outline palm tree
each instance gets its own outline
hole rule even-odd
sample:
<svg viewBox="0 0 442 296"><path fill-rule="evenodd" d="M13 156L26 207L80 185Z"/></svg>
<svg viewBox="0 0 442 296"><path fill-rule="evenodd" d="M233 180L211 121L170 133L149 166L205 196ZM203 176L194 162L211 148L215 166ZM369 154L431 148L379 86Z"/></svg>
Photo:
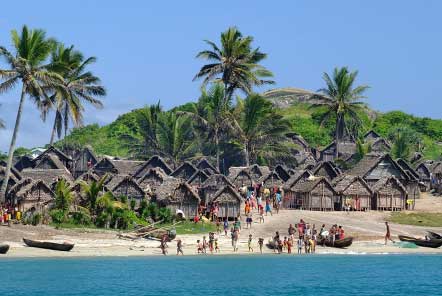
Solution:
<svg viewBox="0 0 442 296"><path fill-rule="evenodd" d="M68 183L65 179L61 179L56 183L54 194L55 192L55 208L59 209L63 211L65 215L65 218L69 210L71 205L74 198L73 194L72 189Z"/></svg>
<svg viewBox="0 0 442 296"><path fill-rule="evenodd" d="M287 139L286 134L289 130L289 122L283 118L283 116L277 113L271 102L267 100L258 94L251 94L243 101L239 101L236 108L237 120L233 120L236 137L241 141L244 153L245 165L250 167L250 159L256 160L258 156L275 157L287 154L290 148Z"/></svg>
<svg viewBox="0 0 442 296"><path fill-rule="evenodd" d="M98 108L102 108L102 102L95 97L101 97L107 95L104 87L100 85L100 79L92 74L90 71L86 71L86 67L96 62L96 57L90 57L85 59L79 51L74 50L73 46L66 48L63 44L59 44L52 52L51 64L54 70L58 72L63 78L63 82L61 86L54 89L54 94L50 97L54 100L55 112L54 124L51 135L50 143L52 146L56 131L60 139L63 126L64 128L64 136L66 136L70 119L76 127L81 126L83 121L83 114L84 108L81 101L87 102Z"/></svg>
<svg viewBox="0 0 442 296"><path fill-rule="evenodd" d="M0 193L0 200L4 200L11 169L14 150L21 119L23 107L26 96L29 96L40 108L43 104L43 100L49 99L43 86L55 86L61 83L63 79L60 75L47 69L47 65L44 64L56 44L56 40L46 38L46 32L38 29L30 30L24 25L20 34L15 30L11 32L15 53L13 54L3 47L0 47L0 56L5 59L10 69L4 70L0 70L0 77L3 81L0 85L0 94L8 91L15 87L18 83L21 83L21 94L15 124L8 154L7 165L4 181Z"/></svg>
<svg viewBox="0 0 442 296"><path fill-rule="evenodd" d="M321 124L323 124L333 117L336 117L335 128L335 142L336 146L335 153L336 158L339 157L339 143L342 139L350 126L349 121L354 125L361 126L361 121L357 112L362 111L365 104L359 100L366 97L362 95L369 87L365 85L355 87L353 86L358 73L357 71L351 72L350 73L347 67L335 68L331 78L327 73L324 73L323 78L326 84L326 88L321 89L318 91L326 96L316 96L320 101L312 105L315 107L320 106L325 106L327 110L321 117Z"/></svg>
<svg viewBox="0 0 442 296"><path fill-rule="evenodd" d="M205 40L211 49L202 51L197 54L197 58L203 58L211 63L203 66L195 76L193 80L204 78L203 82L203 86L210 82L219 81L223 82L225 88L224 93L225 99L230 98L237 89L241 90L247 94L251 93L253 86L257 86L265 84L273 84L273 80L264 80L274 75L259 63L268 56L259 50L259 48L252 49L253 37L249 36L244 37L236 27L231 27L221 34L221 46L217 46L214 42Z"/></svg>
<svg viewBox="0 0 442 296"><path fill-rule="evenodd" d="M134 156L138 158L148 158L152 154L156 154L160 150L158 142L157 134L158 124L159 118L163 112L160 102L143 108L137 111L136 115L136 119L140 136L141 137L135 136L132 134L125 134L121 136L121 139L126 142L129 148L129 152Z"/></svg>
<svg viewBox="0 0 442 296"><path fill-rule="evenodd" d="M196 145L195 137L191 121L189 117L180 117L174 112L166 112L161 114L158 126L158 143L162 154L172 161L175 167L181 161L192 156L195 151Z"/></svg>
<svg viewBox="0 0 442 296"><path fill-rule="evenodd" d="M400 126L393 126L390 130L388 136L390 140L391 140L393 144L391 151L394 158L401 158L408 161L412 153L421 141L421 135L412 129L406 126L398 125Z"/></svg>
<svg viewBox="0 0 442 296"><path fill-rule="evenodd" d="M93 181L89 183L85 182L86 181L81 181L80 184L82 191L85 196L85 197L88 202L88 206L91 212L91 213L96 214L97 205L97 201L100 195L101 194L102 194L104 190L104 186L108 176L104 175L101 179L97 181Z"/></svg>
<svg viewBox="0 0 442 296"><path fill-rule="evenodd" d="M195 125L201 129L206 134L209 141L214 143L216 151L216 165L218 170L220 167L220 140L222 135L229 126L228 122L230 118L229 114L231 105L231 101L229 98L225 99L225 89L223 83L216 83L211 86L209 90L202 89L202 94L197 104L193 105L194 109L192 112L186 111L180 111L176 113L179 115L187 115L193 120Z"/></svg>

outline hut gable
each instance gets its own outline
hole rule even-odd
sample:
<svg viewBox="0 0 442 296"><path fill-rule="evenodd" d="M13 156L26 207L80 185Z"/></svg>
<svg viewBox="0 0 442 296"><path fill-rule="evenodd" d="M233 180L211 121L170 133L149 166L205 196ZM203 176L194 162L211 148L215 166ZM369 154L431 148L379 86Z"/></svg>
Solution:
<svg viewBox="0 0 442 296"><path fill-rule="evenodd" d="M302 182L308 179L314 175L309 171L307 170L297 170L299 171L295 171L295 174L291 176L289 180L288 179L284 186L284 190L291 190L291 188L295 186L298 182Z"/></svg>
<svg viewBox="0 0 442 296"><path fill-rule="evenodd" d="M295 192L304 193L322 193L323 189L327 194L328 195L337 195L337 193L329 181L324 177L315 177L306 180L302 182L298 182L293 188Z"/></svg>
<svg viewBox="0 0 442 296"><path fill-rule="evenodd" d="M107 157L105 157L94 166L93 170L96 174L101 176L107 173L115 174L128 175L133 175L135 171L139 169L139 168L143 163L142 161L122 160L113 160Z"/></svg>
<svg viewBox="0 0 442 296"><path fill-rule="evenodd" d="M78 176L82 174L90 169L98 163L98 159L95 155L91 148L87 147L85 147L85 148L78 151L74 154L73 161L73 166L74 176Z"/></svg>
<svg viewBox="0 0 442 296"><path fill-rule="evenodd" d="M232 174L234 175L230 176L230 174L229 173L230 178L228 179L237 187L242 187L246 186L249 187L253 186L254 183L252 178L246 169L242 169Z"/></svg>
<svg viewBox="0 0 442 296"><path fill-rule="evenodd" d="M206 174L210 175L213 174L217 174L219 173L218 169L217 169L205 158L203 158L197 163L196 168L200 170L204 170Z"/></svg>
<svg viewBox="0 0 442 296"><path fill-rule="evenodd" d="M187 204L191 204L194 203L196 207L200 203L200 199L198 195L187 183L183 182L182 182L175 188L172 195L169 200L169 203Z"/></svg>
<svg viewBox="0 0 442 296"><path fill-rule="evenodd" d="M420 163L416 168L416 172L420 175L421 179L429 180L431 176L431 174L430 170L426 164L424 163Z"/></svg>
<svg viewBox="0 0 442 296"><path fill-rule="evenodd" d="M92 171L88 171L84 173L77 178L76 181L83 181L88 182L93 181L98 182L100 179L101 178Z"/></svg>
<svg viewBox="0 0 442 296"><path fill-rule="evenodd" d="M358 176L353 176L347 175L343 177L335 184L335 189L337 193L347 195L367 195L371 196L373 192L369 185L360 177Z"/></svg>
<svg viewBox="0 0 442 296"><path fill-rule="evenodd" d="M204 183L209 177L204 171L200 170L199 170L195 172L194 175L187 180L187 183L192 186L199 187L203 185Z"/></svg>
<svg viewBox="0 0 442 296"><path fill-rule="evenodd" d="M172 176L176 178L181 178L179 179L187 180L194 175L197 170L198 169L189 162L185 162L177 168L171 175Z"/></svg>
<svg viewBox="0 0 442 296"><path fill-rule="evenodd" d="M356 151L356 145L354 141L348 140L344 140L340 142L339 143L339 157L345 159L349 157L355 153ZM336 143L333 141L321 151L320 152L320 160L323 161L330 161L334 159L335 158L336 150Z"/></svg>
<svg viewBox="0 0 442 296"><path fill-rule="evenodd" d="M208 187L215 187L219 188L223 186L229 186L233 187L233 185L227 178L227 177L221 174L214 174L208 177L208 178L202 185L203 188Z"/></svg>
<svg viewBox="0 0 442 296"><path fill-rule="evenodd" d="M337 177L338 177L340 173L336 167L330 162L328 161L324 161L326 162L320 162L313 171L313 175L317 176L321 176L325 177L330 180L332 180Z"/></svg>
<svg viewBox="0 0 442 296"><path fill-rule="evenodd" d="M10 176L11 175L14 175L17 180L20 180L22 177L21 173L14 167L12 165L10 173L11 172ZM0 162L0 167L3 167L4 170L3 175L4 177L4 173L6 170L7 165L6 161L2 160Z"/></svg>
<svg viewBox="0 0 442 296"><path fill-rule="evenodd" d="M389 154L386 154L380 157L372 154L367 154L362 160L357 163L355 167L348 172L349 175L361 176L366 180L370 182L375 182L380 179L386 176L394 176L401 180L408 180L409 178L405 171L393 160Z"/></svg>
<svg viewBox="0 0 442 296"><path fill-rule="evenodd" d="M61 161L55 154L51 154L47 153L42 156L39 160L35 162L35 166L33 167L36 169L67 169L63 163Z"/></svg>
<svg viewBox="0 0 442 296"><path fill-rule="evenodd" d="M284 180L274 171L273 171L268 174L262 177L259 181L259 183L261 183L266 187L281 186L284 184Z"/></svg>
<svg viewBox="0 0 442 296"><path fill-rule="evenodd" d="M17 185L12 193L13 197L17 200L20 210L24 212L32 208L40 209L48 206L55 200L55 196L53 191L41 180L36 180L26 179Z"/></svg>
<svg viewBox="0 0 442 296"><path fill-rule="evenodd" d="M214 202L223 203L239 203L243 202L241 197L232 187L228 186L224 186L214 194L213 200Z"/></svg>
<svg viewBox="0 0 442 296"><path fill-rule="evenodd" d="M394 176L388 176L381 178L379 181L374 184L372 188L374 193L380 194L387 195L401 194L406 195L407 193L406 189L398 179Z"/></svg>
<svg viewBox="0 0 442 296"><path fill-rule="evenodd" d="M117 196L127 196L129 200L131 199L135 199L140 200L145 198L145 194L143 190L138 184L135 179L130 176L125 176L119 180L119 182L114 185L111 190L114 195Z"/></svg>
<svg viewBox="0 0 442 296"><path fill-rule="evenodd" d="M94 166L93 171L97 174L101 176L107 173L118 173L117 169L116 168L109 158L105 157Z"/></svg>
<svg viewBox="0 0 442 296"><path fill-rule="evenodd" d="M162 171L163 170L158 168L154 169L152 168L142 177L138 180L138 182L142 188L146 189L148 187L152 188L154 187L161 186L167 177L167 175Z"/></svg>
<svg viewBox="0 0 442 296"><path fill-rule="evenodd" d="M40 159L44 158L47 154L52 154L59 158L59 160L65 164L68 163L72 162L72 161L71 157L70 157L58 149L53 146L51 146L47 149L37 157L33 160L36 164Z"/></svg>
<svg viewBox="0 0 442 296"><path fill-rule="evenodd" d="M277 165L274 170L283 181L285 182L290 178L290 174L289 174L287 169L286 169L281 165Z"/></svg>
<svg viewBox="0 0 442 296"><path fill-rule="evenodd" d="M375 141L376 140L380 138L380 135L374 131L372 130L368 131L363 137L365 142Z"/></svg>
<svg viewBox="0 0 442 296"><path fill-rule="evenodd" d="M150 169L155 168L159 168L163 170L165 174L170 175L172 172L172 170L168 164L159 156L155 155L156 156L153 156L147 161L140 166L136 171L134 175L137 179L145 175Z"/></svg>
<svg viewBox="0 0 442 296"><path fill-rule="evenodd" d="M374 152L387 152L391 150L391 146L389 142L383 138L379 138L375 140L371 146L371 151Z"/></svg>
<svg viewBox="0 0 442 296"><path fill-rule="evenodd" d="M254 181L258 181L263 177L269 174L270 173L270 169L268 167L264 166L259 166L256 164L255 164L249 167L249 173L251 177L252 177Z"/></svg>
<svg viewBox="0 0 442 296"><path fill-rule="evenodd" d="M287 137L291 139L293 143L301 148L305 151L309 151L309 145L302 136L296 133L289 133L288 132Z"/></svg>

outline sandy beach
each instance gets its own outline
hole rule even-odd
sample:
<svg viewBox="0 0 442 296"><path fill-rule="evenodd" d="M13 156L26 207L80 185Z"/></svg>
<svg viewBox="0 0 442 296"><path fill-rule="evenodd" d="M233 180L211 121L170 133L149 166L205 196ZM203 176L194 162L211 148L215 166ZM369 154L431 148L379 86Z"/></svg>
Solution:
<svg viewBox="0 0 442 296"><path fill-rule="evenodd" d="M259 255L258 238L262 237L266 243L274 235L275 231L279 231L282 237L287 234L288 225L297 223L301 218L319 229L322 224L329 226L336 223L344 227L346 235L354 237L354 242L349 248L341 249L317 246L316 254L380 254L411 253L433 253L442 254L442 248L435 249L422 247L408 248L401 243L384 245L385 226L384 221L390 216L391 212L327 212L283 210L278 214L271 215L265 217L265 223L259 224L256 218L251 229L244 229L245 223L240 234L238 252L234 253L231 244L230 235L226 236L222 234L217 236L219 241L220 253L212 255L241 254L254 254ZM27 257L63 257L114 256L142 256L161 255L160 245L159 241L145 239L131 240L118 238L119 231L92 229L59 229L49 226L12 225L11 227L5 226L0 226L0 242L10 244L10 249L7 255L0 255L0 258ZM67 241L76 244L71 252L62 252L26 247L22 241L23 237L33 239L47 240L59 242ZM423 237L428 229L442 234L442 227L428 227L396 224L390 223L393 239L398 242L397 235L401 234L418 237ZM422 198L416 204L416 211L433 212L442 212L442 199L424 193ZM204 236L208 237L208 234L194 234L190 235L178 235L176 239L182 239L184 255L197 255L196 241ZM175 256L176 252L176 240L168 244L168 254ZM248 251L247 240L249 234L253 234L253 253ZM263 253L273 253L273 251L264 246Z"/></svg>

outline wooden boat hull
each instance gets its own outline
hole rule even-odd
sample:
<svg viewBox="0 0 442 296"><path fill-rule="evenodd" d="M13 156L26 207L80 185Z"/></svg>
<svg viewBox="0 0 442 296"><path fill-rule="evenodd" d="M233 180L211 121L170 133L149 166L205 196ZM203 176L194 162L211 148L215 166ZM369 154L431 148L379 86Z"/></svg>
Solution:
<svg viewBox="0 0 442 296"><path fill-rule="evenodd" d="M434 239L441 240L442 238L442 236L436 233L431 231L427 231L428 235L431 238L429 239Z"/></svg>
<svg viewBox="0 0 442 296"><path fill-rule="evenodd" d="M74 245L75 244L63 243L55 243L51 242L39 241L31 240L23 238L24 243L28 246L31 247L47 249L59 251L69 251L73 249Z"/></svg>
<svg viewBox="0 0 442 296"><path fill-rule="evenodd" d="M270 249L274 249L276 248L275 243L273 240L269 240L267 244L265 245Z"/></svg>
<svg viewBox="0 0 442 296"><path fill-rule="evenodd" d="M442 240L435 239L427 240L417 239L417 238L406 236L400 235L398 236L400 241L413 243L417 245L417 246L433 248L439 248L441 245L442 247Z"/></svg>
<svg viewBox="0 0 442 296"><path fill-rule="evenodd" d="M9 249L9 245L5 244L0 244L0 254L5 254L7 253Z"/></svg>
<svg viewBox="0 0 442 296"><path fill-rule="evenodd" d="M348 237L341 240L337 240L333 243L330 241L326 239L317 242L318 245L324 245L328 247L341 248L345 248L351 246L353 239L353 237Z"/></svg>

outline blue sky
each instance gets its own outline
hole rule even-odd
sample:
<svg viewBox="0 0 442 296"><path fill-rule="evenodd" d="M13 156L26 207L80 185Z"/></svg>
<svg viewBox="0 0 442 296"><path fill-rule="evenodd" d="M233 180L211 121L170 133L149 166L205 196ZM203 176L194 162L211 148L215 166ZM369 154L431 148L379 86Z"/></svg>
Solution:
<svg viewBox="0 0 442 296"><path fill-rule="evenodd" d="M367 101L373 109L382 111L401 110L421 116L441 118L442 96L442 20L440 16L442 1L327 1L205 1L57 1L41 0L26 2L26 10L14 1L5 1L0 12L0 44L11 49L10 30L19 29L25 24L32 28L44 28L48 34L69 45L73 44L86 55L99 57L93 71L101 78L108 91L104 110L87 109L86 123L109 123L122 113L160 100L165 109L198 98L200 82L192 82L193 77L203 62L194 58L197 52L206 48L203 39L218 40L220 32L233 25L238 27L246 35L254 36L256 45L269 55L264 64L275 73L276 87L295 87L316 90L323 86L322 75L324 71L330 72L336 66L348 66L359 71L358 83L371 85ZM45 144L49 141L52 118L42 124L38 114L27 100L17 145L31 147ZM0 132L0 151L7 151L18 104L18 90L0 96L0 117L6 121L7 129Z"/></svg>

